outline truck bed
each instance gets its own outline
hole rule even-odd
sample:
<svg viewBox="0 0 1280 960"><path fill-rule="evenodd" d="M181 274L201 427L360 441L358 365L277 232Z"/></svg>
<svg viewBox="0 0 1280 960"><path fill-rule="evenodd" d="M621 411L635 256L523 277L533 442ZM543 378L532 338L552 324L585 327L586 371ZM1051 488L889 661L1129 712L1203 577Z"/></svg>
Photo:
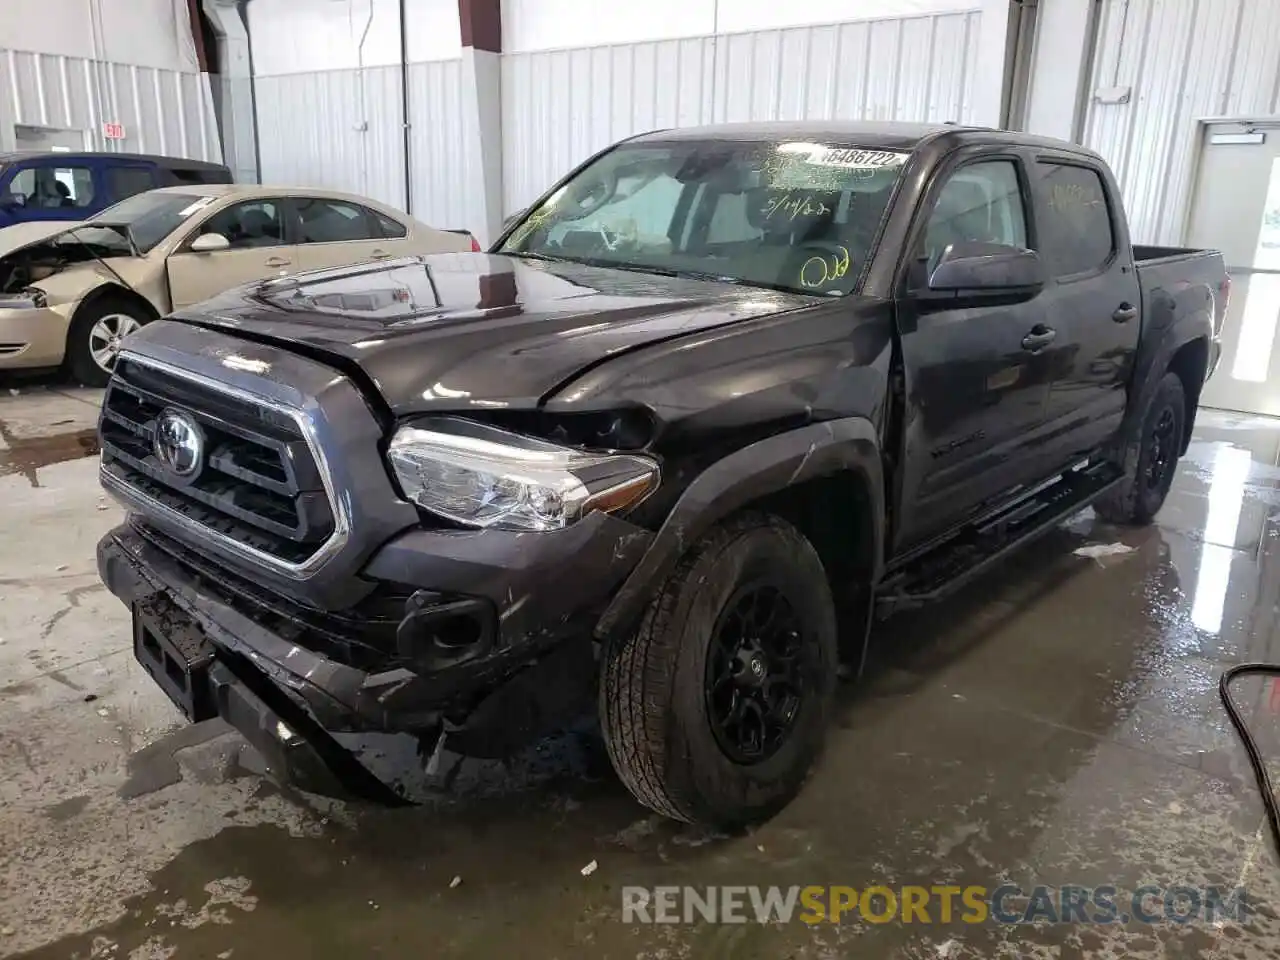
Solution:
<svg viewBox="0 0 1280 960"><path fill-rule="evenodd" d="M1135 264L1140 267L1163 261L1182 261L1195 259L1202 256L1207 257L1217 256L1221 260L1221 255L1218 251L1206 249L1144 245L1136 245L1132 247Z"/></svg>

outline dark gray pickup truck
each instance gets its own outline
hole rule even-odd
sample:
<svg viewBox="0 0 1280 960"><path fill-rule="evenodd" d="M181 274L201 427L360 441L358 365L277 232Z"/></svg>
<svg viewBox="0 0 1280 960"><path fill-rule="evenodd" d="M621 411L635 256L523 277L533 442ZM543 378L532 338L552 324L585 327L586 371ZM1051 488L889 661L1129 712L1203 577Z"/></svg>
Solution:
<svg viewBox="0 0 1280 960"><path fill-rule="evenodd" d="M730 126L657 132L627 140L590 159L511 224L490 252L389 261L256 283L149 325L126 344L102 403L102 482L129 510L97 550L102 579L132 609L135 656L192 721L222 715L263 752L273 774L307 789L392 799L395 793L347 745L353 732L397 732L478 757L507 755L595 707L619 777L645 805L676 818L730 827L770 816L798 791L822 743L840 662L860 670L874 617L957 590L1018 546L1089 504L1110 521L1144 524L1159 510L1189 439L1202 385L1214 367L1229 285L1219 254L1131 246L1114 178L1099 157L1071 144L985 129L832 123Z"/></svg>

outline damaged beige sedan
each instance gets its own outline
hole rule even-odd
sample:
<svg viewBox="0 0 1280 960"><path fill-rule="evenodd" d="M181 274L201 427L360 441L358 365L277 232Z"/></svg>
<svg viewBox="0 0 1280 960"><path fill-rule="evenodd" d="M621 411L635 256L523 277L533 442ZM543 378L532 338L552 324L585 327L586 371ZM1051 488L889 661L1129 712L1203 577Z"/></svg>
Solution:
<svg viewBox="0 0 1280 960"><path fill-rule="evenodd" d="M0 230L0 370L64 365L81 384L105 384L123 339L147 322L241 284L305 271L393 257L477 249L467 234L431 228L372 200L333 192L241 185L166 188L132 196L84 223L25 223Z"/></svg>

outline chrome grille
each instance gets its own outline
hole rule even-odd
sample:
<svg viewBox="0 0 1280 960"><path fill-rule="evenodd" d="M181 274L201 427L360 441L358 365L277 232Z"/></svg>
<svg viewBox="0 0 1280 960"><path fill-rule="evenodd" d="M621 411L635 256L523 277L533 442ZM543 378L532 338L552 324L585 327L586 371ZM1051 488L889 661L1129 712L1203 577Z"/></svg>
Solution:
<svg viewBox="0 0 1280 960"><path fill-rule="evenodd" d="M100 425L103 471L112 480L203 529L293 567L311 559L335 534L335 514L318 464L296 418L273 406L219 390L217 386L122 356L104 397ZM154 455L157 419L169 410L184 414L198 425L205 441L199 469L189 479L176 475Z"/></svg>

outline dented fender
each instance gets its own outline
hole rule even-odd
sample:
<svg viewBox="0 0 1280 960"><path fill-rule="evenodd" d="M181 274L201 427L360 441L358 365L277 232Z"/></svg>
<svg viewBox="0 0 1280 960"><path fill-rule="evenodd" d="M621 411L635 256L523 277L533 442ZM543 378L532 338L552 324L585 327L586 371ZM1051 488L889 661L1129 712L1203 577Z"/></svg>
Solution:
<svg viewBox="0 0 1280 960"><path fill-rule="evenodd" d="M873 581L879 578L883 559L884 525L884 491L882 462L876 427L865 417L850 417L817 423L757 441L722 459L703 471L685 490L638 563L616 593L596 626L596 636L603 638L625 632L635 623L660 583L670 575L687 549L715 524L756 501L806 481L842 473L852 473L865 488L869 515L863 518L873 538Z"/></svg>

